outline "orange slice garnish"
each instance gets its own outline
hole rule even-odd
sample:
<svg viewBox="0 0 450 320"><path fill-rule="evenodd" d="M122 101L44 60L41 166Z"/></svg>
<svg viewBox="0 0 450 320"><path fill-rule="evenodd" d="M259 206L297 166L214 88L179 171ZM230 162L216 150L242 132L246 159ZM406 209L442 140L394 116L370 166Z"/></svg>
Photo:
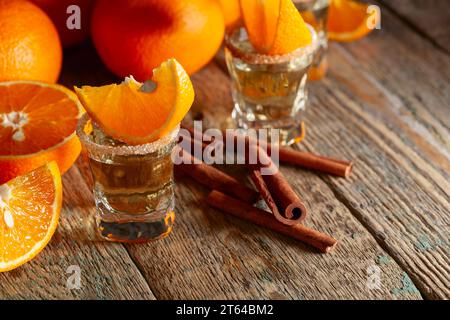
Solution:
<svg viewBox="0 0 450 320"><path fill-rule="evenodd" d="M153 76L150 83L144 86L130 77L118 85L114 84L100 87L84 86L80 89L75 87L76 92L91 118L101 127L106 134L118 140L134 145L155 141L173 131L188 112L194 100L194 92L192 84L188 75L180 64L174 59L170 59L153 71ZM148 91L146 87L152 88Z"/></svg>
<svg viewBox="0 0 450 320"><path fill-rule="evenodd" d="M301 15L304 21L310 25L316 30L318 29L319 23L316 17L312 11L303 11L302 10Z"/></svg>
<svg viewBox="0 0 450 320"><path fill-rule="evenodd" d="M220 5L221 3L222 10L225 20L225 25L227 29L227 30L231 30L238 26L241 22L240 0L219 0Z"/></svg>
<svg viewBox="0 0 450 320"><path fill-rule="evenodd" d="M375 10L369 11L369 5L364 3L360 3L356 1L346 0L332 0L329 8L328 31L328 39L343 42L347 42L359 39L365 36L372 31L371 25L376 25L379 19L379 12Z"/></svg>
<svg viewBox="0 0 450 320"><path fill-rule="evenodd" d="M0 186L0 272L8 271L16 268L31 260L44 249L52 237L58 225L62 201L62 189L60 173L56 162L51 162L27 174L16 178Z"/></svg>
<svg viewBox="0 0 450 320"><path fill-rule="evenodd" d="M291 0L241 0L241 11L250 41L255 48L259 53L271 55L280 55L287 54L301 47L308 46L312 41L311 33L300 14Z"/></svg>
<svg viewBox="0 0 450 320"><path fill-rule="evenodd" d="M50 161L55 160L63 173L69 169L77 158L81 150L81 145L75 133L78 120L83 113L83 109L75 93L60 85L29 81L14 81L12 82L0 82L0 184L10 180L15 177L24 174L45 164Z"/></svg>

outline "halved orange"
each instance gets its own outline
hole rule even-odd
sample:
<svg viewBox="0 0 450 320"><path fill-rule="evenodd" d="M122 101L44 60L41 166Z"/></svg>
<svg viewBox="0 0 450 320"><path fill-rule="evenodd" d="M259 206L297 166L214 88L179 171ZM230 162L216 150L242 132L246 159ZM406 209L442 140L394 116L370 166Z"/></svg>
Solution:
<svg viewBox="0 0 450 320"><path fill-rule="evenodd" d="M328 31L328 39L343 42L353 41L363 37L373 30L369 25L376 24L380 19L378 10L368 10L369 6L368 4L349 0L332 0L329 8Z"/></svg>
<svg viewBox="0 0 450 320"><path fill-rule="evenodd" d="M312 40L311 33L299 12L291 0L241 0L241 11L250 41L255 48L259 53L271 55L281 55L289 53L299 48L311 44Z"/></svg>
<svg viewBox="0 0 450 320"><path fill-rule="evenodd" d="M194 92L192 84L188 75L181 65L174 59L169 59L158 68L153 70L153 78L145 85L136 81L133 77L127 78L119 85L114 84L100 87L94 87L84 86L75 90L82 103L91 117L103 130L107 134L116 139L132 145L142 144L155 141L171 132L181 121L189 110L194 100Z"/></svg>
<svg viewBox="0 0 450 320"><path fill-rule="evenodd" d="M77 158L81 150L81 145L75 133L77 122L83 111L82 107L74 93L61 85L30 81L14 81L12 82L0 82L0 183L4 183L17 176L21 175L41 166L50 161L55 160L63 173L69 169Z"/></svg>
<svg viewBox="0 0 450 320"><path fill-rule="evenodd" d="M31 260L44 249L52 237L58 225L62 201L62 193L61 176L56 162L51 162L25 175L16 178L0 186L0 272L8 271L16 268Z"/></svg>

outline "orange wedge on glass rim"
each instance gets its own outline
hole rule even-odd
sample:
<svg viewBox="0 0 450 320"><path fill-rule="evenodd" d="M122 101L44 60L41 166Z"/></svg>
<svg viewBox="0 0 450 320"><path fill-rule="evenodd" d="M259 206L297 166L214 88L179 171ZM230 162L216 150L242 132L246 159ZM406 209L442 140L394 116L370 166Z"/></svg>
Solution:
<svg viewBox="0 0 450 320"><path fill-rule="evenodd" d="M348 42L360 39L368 34L380 19L378 10L369 10L369 6L368 4L350 0L331 0L329 8L328 25L328 39L341 42Z"/></svg>
<svg viewBox="0 0 450 320"><path fill-rule="evenodd" d="M78 120L84 111L75 93L60 85L31 81L12 81L10 82L0 82L0 184L10 180L15 177L24 174L53 160L56 161L62 173L68 170L76 160L81 150L81 145L75 133Z"/></svg>
<svg viewBox="0 0 450 320"><path fill-rule="evenodd" d="M181 65L174 59L170 59L153 71L153 76L150 82L143 84L138 82L132 77L127 78L119 85L114 84L100 87L92 87L86 86L74 89L90 117L97 123L106 134L127 144L136 145L148 143L158 140L173 131L185 116L189 110L194 100L194 92L192 84L188 75Z"/></svg>
<svg viewBox="0 0 450 320"><path fill-rule="evenodd" d="M238 26L241 22L240 1L241 0L218 0L221 5L223 13L225 20L225 25L228 30L231 30Z"/></svg>
<svg viewBox="0 0 450 320"><path fill-rule="evenodd" d="M0 272L12 270L31 260L44 249L52 237L58 225L62 201L62 189L60 172L57 164L53 161L22 176L17 177L10 181L0 186Z"/></svg>
<svg viewBox="0 0 450 320"><path fill-rule="evenodd" d="M241 10L246 29L251 43L260 54L279 55L287 54L301 47L308 46L312 41L311 33L299 12L291 0L241 0Z"/></svg>

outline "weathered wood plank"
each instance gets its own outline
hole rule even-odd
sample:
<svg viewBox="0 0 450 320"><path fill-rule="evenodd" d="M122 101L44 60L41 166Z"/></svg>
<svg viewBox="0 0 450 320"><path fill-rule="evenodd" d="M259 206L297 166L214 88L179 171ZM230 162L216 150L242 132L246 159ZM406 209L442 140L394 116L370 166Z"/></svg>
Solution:
<svg viewBox="0 0 450 320"><path fill-rule="evenodd" d="M450 53L450 13L448 0L436 0L380 0L384 7L386 7L395 12L403 19L413 26L417 30L449 53Z"/></svg>
<svg viewBox="0 0 450 320"><path fill-rule="evenodd" d="M385 12L381 31L374 31L373 36L352 44L332 44L331 49L331 68L328 78L322 83L313 85L312 106L308 111L310 136L304 145L319 152L349 152L359 159L358 163L367 172L364 176L368 182L349 188L329 180L337 196L349 206L352 211L377 237L379 242L408 272L426 298L448 298L450 294L448 286L449 262L448 247L450 186L449 182L450 162L449 106L450 102L450 58L410 30L390 14Z"/></svg>
<svg viewBox="0 0 450 320"><path fill-rule="evenodd" d="M381 85L370 72L364 71L362 67L351 62L346 50L340 46L331 46L335 49L331 58L336 67L330 72L329 77L325 82L329 87L330 91L341 92L347 96L353 105L358 105L355 109L359 116L381 131L384 136L389 136L391 143L396 145L416 172L420 172L426 179L423 183L435 188L436 194L447 198L450 194L449 176L450 162L446 155L449 150L446 146L435 147L430 142L429 136L416 128L420 125L408 116L406 110L405 102L396 98L395 94L391 92L391 87ZM426 107L420 107L416 112L427 113ZM446 137L446 145L449 136L447 132L442 132ZM339 88L339 90L331 89L331 87ZM392 104L393 99L397 102ZM429 104L428 108L433 108ZM450 103L450 98L447 103Z"/></svg>
<svg viewBox="0 0 450 320"><path fill-rule="evenodd" d="M0 299L155 299L148 285L131 259L125 248L121 245L102 242L97 241L93 230L93 216L95 209L93 205L92 194L75 165L63 178L64 198L60 223L56 233L48 246L35 259L23 266L10 272L0 274ZM81 278L80 289L67 287L67 283L73 283L69 277L74 274L71 266L79 267Z"/></svg>
<svg viewBox="0 0 450 320"><path fill-rule="evenodd" d="M321 97L313 100L307 114L309 123L314 124L309 126L309 135L303 146L312 151L331 154L336 156L349 155L358 162L353 174L354 183L346 185L340 181L322 177L334 190L337 197L350 208L352 212L397 262L406 270L426 298L448 298L450 294L448 287L449 259L447 250L448 242L448 214L450 207L447 197L442 196L436 188L427 184L427 180L408 163L409 159L405 160L405 149L399 148L391 139L392 135L374 118L362 117L358 111L358 105L347 96L343 95L336 87L323 87L316 89L314 94Z"/></svg>
<svg viewBox="0 0 450 320"><path fill-rule="evenodd" d="M413 149L423 157L432 160L429 164L438 170L444 177L449 178L450 166L450 119L449 114L450 88L450 57L438 50L403 24L388 12L383 11L382 20L382 29L373 31L372 35L358 42L349 44L335 44L331 45L331 51L338 51L342 59L335 67L335 78L348 95L361 97L361 107L363 111L369 113L384 123ZM357 81L353 81L352 77L360 74L365 74ZM357 69L359 73L352 70Z"/></svg>
<svg viewBox="0 0 450 320"><path fill-rule="evenodd" d="M156 296L163 299L182 298L188 299L205 298L219 299L224 298L257 298L354 299L421 299L420 295L399 266L387 254L335 196L326 184L314 174L292 168L282 168L284 173L310 209L311 214L307 224L332 235L341 241L335 251L328 255L322 255L295 241L220 213L208 207L202 199L207 195L207 190L184 178L179 179L176 190L177 200L177 219L173 234L164 240L147 245L127 245L130 253L143 272ZM229 80L215 65L211 64L193 77L198 98L193 113L195 117L202 117L209 126L220 126L230 112L231 98L228 86ZM380 290L369 290L367 286L367 267L380 267L382 278ZM355 182L339 180L345 185Z"/></svg>

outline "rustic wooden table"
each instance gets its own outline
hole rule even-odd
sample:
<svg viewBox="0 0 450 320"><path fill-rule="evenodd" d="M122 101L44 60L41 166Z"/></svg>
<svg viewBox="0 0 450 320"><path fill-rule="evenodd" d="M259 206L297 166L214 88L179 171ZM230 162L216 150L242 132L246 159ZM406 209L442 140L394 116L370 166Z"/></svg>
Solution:
<svg viewBox="0 0 450 320"><path fill-rule="evenodd" d="M166 240L144 245L123 245L97 241L92 228L94 209L89 168L82 159L64 176L64 203L60 226L49 246L33 261L14 271L0 275L0 298L17 299L243 299L450 299L449 279L450 145L450 9L446 0L386 0L381 2L382 28L361 41L349 44L332 43L330 49L331 70L325 80L310 84L310 101L306 115L308 132L306 140L296 147L321 154L356 160L356 166L350 180L322 175L287 166L281 169L311 210L306 224L334 236L341 242L331 254L321 254L298 242L223 214L208 207L203 200L208 191L195 183L180 179L176 187L177 219L173 233ZM197 96L192 114L193 118L202 118L210 126L225 125L232 106L227 74L219 58L193 77ZM103 66L90 45L67 51L61 82L68 86L86 84L96 85L117 81ZM70 290L66 285L72 264L81 269L81 288ZM380 278L380 288L373 286L377 274Z"/></svg>

